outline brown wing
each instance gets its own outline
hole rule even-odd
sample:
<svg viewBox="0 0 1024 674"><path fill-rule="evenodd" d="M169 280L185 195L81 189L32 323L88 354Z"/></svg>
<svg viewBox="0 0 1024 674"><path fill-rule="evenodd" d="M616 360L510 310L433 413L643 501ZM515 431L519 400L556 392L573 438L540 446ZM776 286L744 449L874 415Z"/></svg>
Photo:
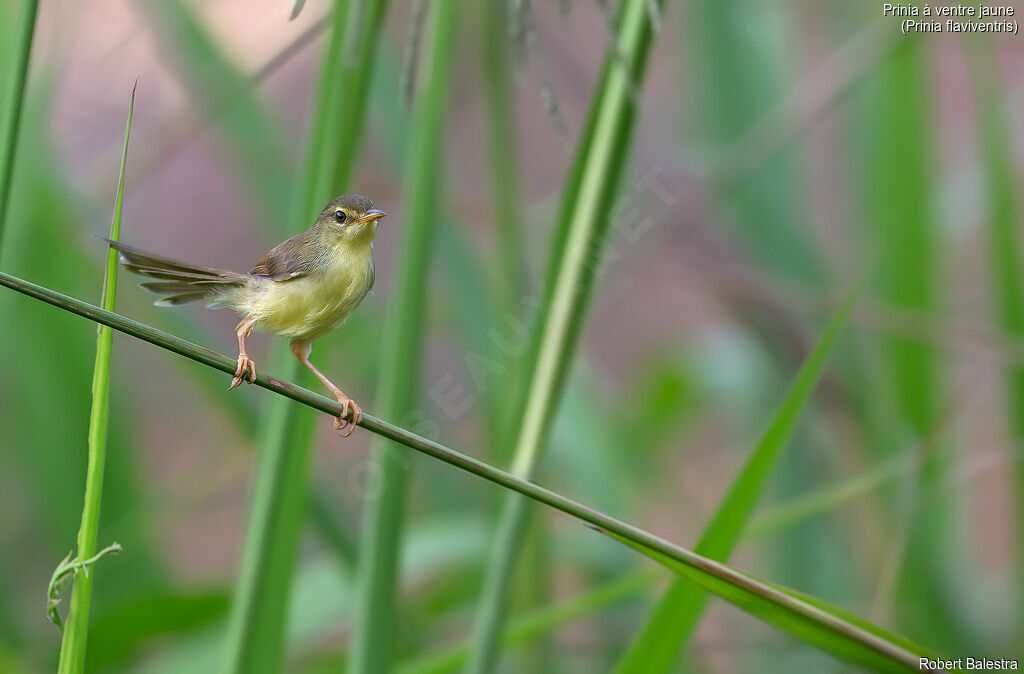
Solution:
<svg viewBox="0 0 1024 674"><path fill-rule="evenodd" d="M300 277L308 273L314 265L317 257L312 249L315 239L315 233L310 229L289 239L275 247L259 260L250 272L252 276L264 277L276 281L284 281Z"/></svg>

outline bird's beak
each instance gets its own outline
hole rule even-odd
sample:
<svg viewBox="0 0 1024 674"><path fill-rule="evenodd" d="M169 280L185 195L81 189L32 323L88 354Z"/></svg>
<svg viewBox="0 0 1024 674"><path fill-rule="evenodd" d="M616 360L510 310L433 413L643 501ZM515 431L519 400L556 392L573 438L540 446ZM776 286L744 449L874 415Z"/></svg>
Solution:
<svg viewBox="0 0 1024 674"><path fill-rule="evenodd" d="M372 209L364 213L364 214L359 220L359 224L363 224L375 221L383 218L387 216L387 213L381 210L376 209Z"/></svg>

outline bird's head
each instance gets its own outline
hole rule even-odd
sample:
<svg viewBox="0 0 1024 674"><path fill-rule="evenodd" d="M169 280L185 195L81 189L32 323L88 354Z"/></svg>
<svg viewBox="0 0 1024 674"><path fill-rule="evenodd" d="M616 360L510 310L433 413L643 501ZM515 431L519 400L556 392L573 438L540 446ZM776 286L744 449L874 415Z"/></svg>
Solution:
<svg viewBox="0 0 1024 674"><path fill-rule="evenodd" d="M373 208L372 202L366 197L359 195L344 195L333 200L325 207L317 219L317 225L347 241L354 242L372 242L377 229L378 221L387 215L384 211Z"/></svg>

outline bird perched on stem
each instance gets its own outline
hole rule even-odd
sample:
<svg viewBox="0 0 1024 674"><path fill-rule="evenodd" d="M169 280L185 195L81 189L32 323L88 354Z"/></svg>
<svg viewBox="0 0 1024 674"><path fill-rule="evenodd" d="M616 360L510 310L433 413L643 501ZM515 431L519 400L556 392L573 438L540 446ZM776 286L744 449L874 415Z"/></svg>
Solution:
<svg viewBox="0 0 1024 674"><path fill-rule="evenodd" d="M256 382L256 366L246 351L246 340L253 330L289 337L292 353L332 392L343 408L335 423L335 428L350 434L361 418L360 407L310 362L311 343L334 329L351 314L373 287L375 275L372 257L372 246L379 220L387 214L374 208L370 200L360 195L346 195L334 199L321 212L312 227L273 248L246 274L194 265L151 254L116 241L107 241L119 252L120 261L127 270L157 280L142 282L140 286L163 297L154 303L159 306L172 306L203 299L210 308L229 307L243 316L236 328L239 351L236 370L229 391L245 381Z"/></svg>

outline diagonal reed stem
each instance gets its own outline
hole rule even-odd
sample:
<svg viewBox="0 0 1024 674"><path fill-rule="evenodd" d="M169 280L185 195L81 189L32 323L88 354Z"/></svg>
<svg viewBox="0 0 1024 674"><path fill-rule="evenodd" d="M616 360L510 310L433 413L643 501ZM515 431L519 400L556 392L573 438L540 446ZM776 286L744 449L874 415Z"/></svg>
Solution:
<svg viewBox="0 0 1024 674"><path fill-rule="evenodd" d="M833 634L851 649L875 654L893 665L908 671L919 671L919 648L902 639L882 636L868 629L869 622L848 620L826 609L821 602L812 601L691 551L511 473L497 468L364 412L359 425L369 431L563 512L636 547L667 558L707 578L768 602L791 615L810 621ZM120 315L0 271L0 285L133 336L228 374L234 374L236 362L231 358ZM338 416L343 411L337 402L286 381L261 373L256 378L256 385L333 416ZM743 609L752 612L748 605L736 602Z"/></svg>

